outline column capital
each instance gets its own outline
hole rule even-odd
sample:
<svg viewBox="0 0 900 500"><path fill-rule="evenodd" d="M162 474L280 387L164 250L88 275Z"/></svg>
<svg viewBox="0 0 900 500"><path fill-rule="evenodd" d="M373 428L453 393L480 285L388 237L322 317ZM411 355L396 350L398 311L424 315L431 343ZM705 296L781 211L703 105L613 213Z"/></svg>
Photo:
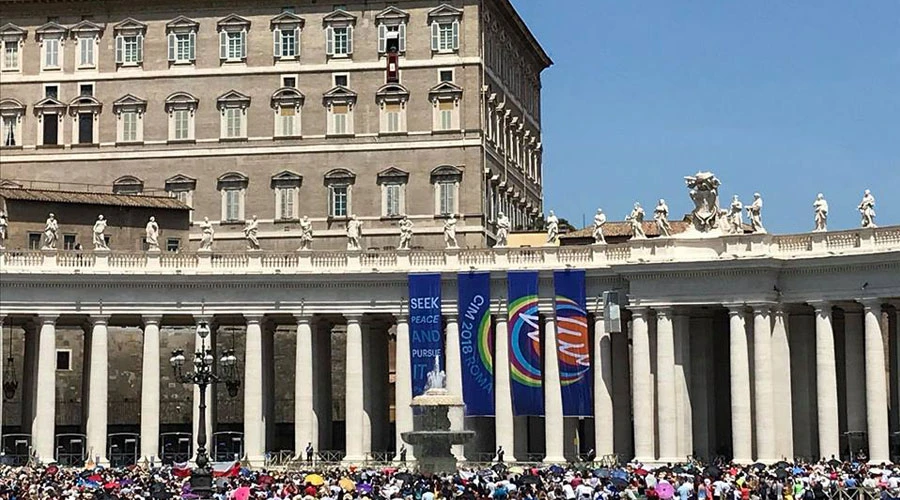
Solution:
<svg viewBox="0 0 900 500"><path fill-rule="evenodd" d="M59 317L58 315L46 314L37 314L37 322L41 324L55 324Z"/></svg>
<svg viewBox="0 0 900 500"><path fill-rule="evenodd" d="M723 303L722 305L728 310L729 316L734 316L740 314L744 314L746 310L747 305L743 303Z"/></svg>
<svg viewBox="0 0 900 500"><path fill-rule="evenodd" d="M663 318L667 318L671 319L674 315L675 311L675 307L671 305L662 305L651 308L655 311L658 319L661 317Z"/></svg>
<svg viewBox="0 0 900 500"><path fill-rule="evenodd" d="M883 306L883 300L879 298L865 298L857 300L863 307L866 312L870 310L875 310L876 313L880 313Z"/></svg>
<svg viewBox="0 0 900 500"><path fill-rule="evenodd" d="M364 314L360 313L346 313L342 315L346 321L348 325L351 324L358 324L362 323Z"/></svg>
<svg viewBox="0 0 900 500"><path fill-rule="evenodd" d="M89 322L95 326L101 324L108 324L109 319L111 315L93 314L89 316Z"/></svg>
<svg viewBox="0 0 900 500"><path fill-rule="evenodd" d="M142 315L141 318L143 327L146 328L147 325L154 325L159 326L162 320L162 315Z"/></svg>
<svg viewBox="0 0 900 500"><path fill-rule="evenodd" d="M265 320L265 316L261 314L243 314L244 319L247 324L257 324L261 323Z"/></svg>
<svg viewBox="0 0 900 500"><path fill-rule="evenodd" d="M807 304L811 306L817 314L821 314L824 312L829 312L833 306L833 302L826 300L813 300L811 301L807 301Z"/></svg>
<svg viewBox="0 0 900 500"><path fill-rule="evenodd" d="M457 322L458 320L458 313L454 311L450 312L442 312L442 316L446 319L447 322Z"/></svg>
<svg viewBox="0 0 900 500"><path fill-rule="evenodd" d="M748 303L747 306L751 308L753 314L762 314L769 313L772 309L773 304L768 302L757 302L753 303Z"/></svg>
<svg viewBox="0 0 900 500"><path fill-rule="evenodd" d="M204 322L208 324L211 328L214 321L214 315L200 314L194 314L193 317L195 325Z"/></svg>
<svg viewBox="0 0 900 500"><path fill-rule="evenodd" d="M396 323L407 323L410 316L406 313L396 313L392 315Z"/></svg>
<svg viewBox="0 0 900 500"><path fill-rule="evenodd" d="M647 306L627 306L627 310L631 311L633 316L640 317L644 319L649 315L650 308Z"/></svg>
<svg viewBox="0 0 900 500"><path fill-rule="evenodd" d="M312 315L308 314L297 314L293 315L295 322L298 326L301 325L311 325L313 321Z"/></svg>

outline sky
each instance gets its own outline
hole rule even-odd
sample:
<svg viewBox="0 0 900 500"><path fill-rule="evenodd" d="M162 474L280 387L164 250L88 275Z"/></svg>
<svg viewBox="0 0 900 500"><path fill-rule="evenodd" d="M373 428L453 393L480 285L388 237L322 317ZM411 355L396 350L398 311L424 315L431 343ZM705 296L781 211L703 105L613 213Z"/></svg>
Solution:
<svg viewBox="0 0 900 500"><path fill-rule="evenodd" d="M748 205L756 191L764 197L763 222L770 233L806 232L814 228L812 204L818 192L825 194L830 210L828 225L831 230L859 227L860 218L856 208L867 187L876 198L876 221L880 226L900 224L900 0L745 1L695 0L512 0L518 11L555 63L543 72L542 119L544 154L545 212L551 209L577 226L590 222L598 206L613 220L622 220L638 200L650 215L659 198L665 198L675 219L693 209L683 177L701 171L712 171L721 180L720 203L727 206L735 193Z"/></svg>

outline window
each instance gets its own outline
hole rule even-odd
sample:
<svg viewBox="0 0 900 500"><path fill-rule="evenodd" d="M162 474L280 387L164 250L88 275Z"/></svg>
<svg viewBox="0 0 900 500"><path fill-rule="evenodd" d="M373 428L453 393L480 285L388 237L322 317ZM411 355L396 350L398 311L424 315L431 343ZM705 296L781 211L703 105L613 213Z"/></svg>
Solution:
<svg viewBox="0 0 900 500"><path fill-rule="evenodd" d="M177 140L186 140L190 138L190 122L189 118L190 111L186 110L178 110L174 112L174 138Z"/></svg>
<svg viewBox="0 0 900 500"><path fill-rule="evenodd" d="M13 24L9 23L0 27L0 47L2 47L2 57L0 57L0 71L16 72L21 71L22 63L22 47L27 31Z"/></svg>
<svg viewBox="0 0 900 500"><path fill-rule="evenodd" d="M14 99L7 98L0 100L0 135L0 144L4 147L12 147L21 146L21 136L20 125L25 112L25 106L20 102Z"/></svg>
<svg viewBox="0 0 900 500"><path fill-rule="evenodd" d="M433 121L433 129L437 131L448 131L460 129L459 116L459 103L462 93L462 89L451 82L442 82L430 90L429 96L432 101L434 110Z"/></svg>
<svg viewBox="0 0 900 500"><path fill-rule="evenodd" d="M354 132L353 119L353 112L357 96L356 93L344 87L336 87L324 94L323 100L327 110L327 135L352 135Z"/></svg>
<svg viewBox="0 0 900 500"><path fill-rule="evenodd" d="M340 185L329 186L329 217L348 217L348 199L349 197L348 186Z"/></svg>
<svg viewBox="0 0 900 500"><path fill-rule="evenodd" d="M60 69L60 40L55 38L50 38L45 40L44 39L43 48L44 50L43 69Z"/></svg>
<svg viewBox="0 0 900 500"><path fill-rule="evenodd" d="M395 133L400 131L400 118L402 105L399 103L390 103L385 105L386 122L387 126L387 132Z"/></svg>
<svg viewBox="0 0 900 500"><path fill-rule="evenodd" d="M17 139L18 135L17 131L18 127L17 126L18 118L14 116L2 116L2 128L3 146L8 147L18 146Z"/></svg>
<svg viewBox="0 0 900 500"><path fill-rule="evenodd" d="M53 97L46 97L34 105L34 109L37 119L37 131L38 145L61 145L63 140L62 133L63 128L61 123L68 106ZM57 86L53 85L45 87L47 93L51 95L55 94ZM78 107L72 107L72 111L77 111ZM73 129L77 132L77 126Z"/></svg>
<svg viewBox="0 0 900 500"><path fill-rule="evenodd" d="M113 181L112 190L114 194L118 194L135 195L143 193L144 189L144 182L140 179L131 175L126 175L120 177Z"/></svg>
<svg viewBox="0 0 900 500"><path fill-rule="evenodd" d="M194 117L198 104L198 100L188 93L182 92L176 92L167 97L165 105L165 109L169 116L169 141L190 141L194 140Z"/></svg>
<svg viewBox="0 0 900 500"><path fill-rule="evenodd" d="M245 36L243 32L239 32L235 33L226 33L226 41L227 39L226 48L226 59L231 60L238 60L244 58L244 40Z"/></svg>
<svg viewBox="0 0 900 500"><path fill-rule="evenodd" d="M94 142L93 129L93 113L78 113L78 144L91 144Z"/></svg>
<svg viewBox="0 0 900 500"><path fill-rule="evenodd" d="M272 97L271 101L271 105L275 113L275 137L297 137L301 135L300 124L300 118L301 108L305 98L303 94L296 88L285 86L275 92Z"/></svg>
<svg viewBox="0 0 900 500"><path fill-rule="evenodd" d="M326 41L326 55L332 57L347 57L353 53L353 28L356 21L355 17L351 15L343 9L337 9L324 18Z"/></svg>
<svg viewBox="0 0 900 500"><path fill-rule="evenodd" d="M297 78L294 76L283 76L282 79L282 87L296 88L297 86Z"/></svg>
<svg viewBox="0 0 900 500"><path fill-rule="evenodd" d="M406 132L406 103L409 97L409 93L407 89L401 85L397 84L387 84L379 89L376 93L376 101L379 105L381 113L380 128L380 133L394 134Z"/></svg>
<svg viewBox="0 0 900 500"><path fill-rule="evenodd" d="M119 36L117 39L116 58L117 64L128 65L136 65L142 62L142 53L143 35L132 35L130 36Z"/></svg>
<svg viewBox="0 0 900 500"><path fill-rule="evenodd" d="M454 69L439 69L439 83L448 82L452 83L454 80Z"/></svg>
<svg viewBox="0 0 900 500"><path fill-rule="evenodd" d="M70 102L68 108L70 114L74 120L72 141L76 144L94 144L97 142L99 121L99 114L102 108L101 104L95 97L88 95L80 95ZM90 85L91 90L94 87Z"/></svg>
<svg viewBox="0 0 900 500"><path fill-rule="evenodd" d="M45 97L48 98L59 99L58 90L59 86L54 84L52 85L45 85L44 89Z"/></svg>
<svg viewBox="0 0 900 500"><path fill-rule="evenodd" d="M42 233L28 233L28 248L31 250L39 250L41 247L42 237Z"/></svg>
<svg viewBox="0 0 900 500"><path fill-rule="evenodd" d="M226 139L242 139L246 138L247 134L246 111L250 103L250 98L236 91L232 90L220 96L217 100L217 106L220 111L222 116L220 133L220 137Z"/></svg>
<svg viewBox="0 0 900 500"><path fill-rule="evenodd" d="M386 184L384 187L385 191L384 206L383 214L387 216L397 216L401 215L401 205L400 201L401 193L401 184Z"/></svg>
<svg viewBox="0 0 900 500"><path fill-rule="evenodd" d="M61 130L59 126L59 119L57 115L53 114L46 114L42 116L43 130L43 138L42 145L55 145L59 144L59 134Z"/></svg>
<svg viewBox="0 0 900 500"><path fill-rule="evenodd" d="M337 87L339 86L344 87L349 87L349 74L345 73L334 73L333 76L334 86Z"/></svg>
<svg viewBox="0 0 900 500"><path fill-rule="evenodd" d="M76 249L77 242L76 241L76 235L71 234L63 235L63 248L66 250L72 250Z"/></svg>
<svg viewBox="0 0 900 500"><path fill-rule="evenodd" d="M94 90L94 85L89 83L88 84L79 84L79 96L93 96Z"/></svg>
<svg viewBox="0 0 900 500"><path fill-rule="evenodd" d="M168 62L171 64L192 64L196 58L196 35L199 28L199 23L184 16L179 16L166 24L167 36Z"/></svg>
<svg viewBox="0 0 900 500"><path fill-rule="evenodd" d="M445 165L435 168L431 173L431 180L434 186L435 202L435 213L442 216L450 215L459 213L459 199L458 201L459 188L462 178L462 171L454 166Z"/></svg>
<svg viewBox="0 0 900 500"><path fill-rule="evenodd" d="M394 6L389 6L376 15L375 20L378 27L378 54L395 53L401 54L406 52L406 29L409 18L409 14L402 10Z"/></svg>
<svg viewBox="0 0 900 500"><path fill-rule="evenodd" d="M295 206L295 188L278 188L276 191L276 195L278 199L278 218L282 220L289 220L296 219Z"/></svg>
<svg viewBox="0 0 900 500"><path fill-rule="evenodd" d="M299 219L298 213L299 191L302 181L302 176L294 172L285 170L275 175L271 178L271 186L274 191L275 197L275 216L276 220L294 220Z"/></svg>
<svg viewBox="0 0 900 500"><path fill-rule="evenodd" d="M192 200L192 196L196 186L196 179L185 176L186 175L178 174L165 180L165 189L168 194L180 201L189 207L193 207ZM189 211L189 218L191 218L193 211Z"/></svg>
<svg viewBox="0 0 900 500"><path fill-rule="evenodd" d="M453 120L453 113L455 106L452 101L439 101L438 106L440 118L439 122L441 130L449 130L452 128Z"/></svg>
<svg viewBox="0 0 900 500"><path fill-rule="evenodd" d="M56 371L69 371L72 369L71 364L71 350L65 349L56 349Z"/></svg>
<svg viewBox="0 0 900 500"><path fill-rule="evenodd" d="M377 174L377 183L381 186L382 204L381 216L385 217L396 217L405 213L405 194L409 173L401 170L395 167L390 167Z"/></svg>
<svg viewBox="0 0 900 500"><path fill-rule="evenodd" d="M127 111L122 113L123 130L120 142L133 142L137 141L137 111Z"/></svg>
<svg viewBox="0 0 900 500"><path fill-rule="evenodd" d="M457 186L455 182L443 181L438 183L439 193L439 202L440 208L439 213L442 215L448 215L456 213L456 190Z"/></svg>
<svg viewBox="0 0 900 500"><path fill-rule="evenodd" d="M232 14L218 22L220 41L220 59L224 62L237 62L244 61L247 56L247 33L250 27L250 21L234 14Z"/></svg>
<svg viewBox="0 0 900 500"><path fill-rule="evenodd" d="M221 220L228 222L236 222L243 221L245 217L244 208L244 202L246 190L250 180L243 174L236 172L230 172L219 177L217 181L217 187L222 195L222 209Z"/></svg>
<svg viewBox="0 0 900 500"><path fill-rule="evenodd" d="M113 103L113 110L117 117L117 142L124 143L135 143L143 141L143 115L146 109L146 101L129 94L127 94Z"/></svg>
<svg viewBox="0 0 900 500"><path fill-rule="evenodd" d="M296 59L300 54L300 48L301 30L304 24L304 20L292 12L285 12L272 19L271 23L273 34L273 54L276 59Z"/></svg>
<svg viewBox="0 0 900 500"><path fill-rule="evenodd" d="M79 68L92 68L96 66L95 55L95 38L92 36L80 36L77 41L79 57Z"/></svg>
<svg viewBox="0 0 900 500"><path fill-rule="evenodd" d="M278 112L279 120L279 128L278 135L280 136L289 137L298 135L295 131L295 125L294 127L296 113L294 108L290 107L285 107L283 108L279 108Z"/></svg>
<svg viewBox="0 0 900 500"><path fill-rule="evenodd" d="M166 238L166 251L168 252L175 253L179 251L180 247L180 239L174 238Z"/></svg>
<svg viewBox="0 0 900 500"><path fill-rule="evenodd" d="M463 11L446 4L444 4L432 10L427 13L431 23L431 47L433 52L443 53L456 52L459 48L459 39L460 21Z"/></svg>
<svg viewBox="0 0 900 500"><path fill-rule="evenodd" d="M348 126L347 126L349 110L349 106L345 104L337 104L332 107L333 128L332 133L336 135L343 135L348 133Z"/></svg>

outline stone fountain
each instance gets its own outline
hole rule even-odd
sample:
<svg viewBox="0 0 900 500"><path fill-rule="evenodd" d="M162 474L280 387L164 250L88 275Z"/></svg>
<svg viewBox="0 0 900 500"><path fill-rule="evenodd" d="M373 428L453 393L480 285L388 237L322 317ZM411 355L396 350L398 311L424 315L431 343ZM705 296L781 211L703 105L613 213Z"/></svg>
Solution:
<svg viewBox="0 0 900 500"><path fill-rule="evenodd" d="M449 409L463 407L461 396L450 394L446 387L446 376L444 371L440 370L439 358L435 357L434 369L428 373L425 393L414 398L411 403L414 413L414 430L400 434L404 441L412 446L421 474L452 473L457 471L457 461L451 450L451 446L465 444L475 436L474 431L464 430L451 430L451 425L448 415Z"/></svg>

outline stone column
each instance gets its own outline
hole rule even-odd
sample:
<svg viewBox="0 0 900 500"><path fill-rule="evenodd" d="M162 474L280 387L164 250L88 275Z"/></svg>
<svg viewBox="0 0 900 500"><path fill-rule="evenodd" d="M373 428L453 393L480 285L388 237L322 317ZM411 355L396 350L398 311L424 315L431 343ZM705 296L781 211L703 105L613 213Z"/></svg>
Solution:
<svg viewBox="0 0 900 500"><path fill-rule="evenodd" d="M395 413L396 445L395 449L397 453L395 459L399 460L399 451L404 444L401 436L403 432L413 431L413 413L410 405L412 397L411 377L410 334L408 319L405 314L395 315L396 329L395 357L396 361L395 372ZM413 459L413 450L411 446L407 446L407 460Z"/></svg>
<svg viewBox="0 0 900 500"><path fill-rule="evenodd" d="M56 348L55 325L58 316L38 316L39 330L38 334L37 371L35 382L35 394L34 415L31 430L32 446L39 457L45 464L55 460L55 418Z"/></svg>
<svg viewBox="0 0 900 500"><path fill-rule="evenodd" d="M35 413L37 371L38 365L39 337L39 325L32 321L28 321L23 327L24 339L24 353L22 387L23 391L21 401L22 414L21 427L25 433L29 433L32 429Z"/></svg>
<svg viewBox="0 0 900 500"><path fill-rule="evenodd" d="M846 386L846 405L847 431L854 432L865 431L867 423L866 414L866 379L865 372L866 362L864 338L864 323L863 312L844 309L844 339ZM853 449L854 455L857 450Z"/></svg>
<svg viewBox="0 0 900 500"><path fill-rule="evenodd" d="M207 409L206 410L206 448L212 457L212 434L215 426L216 406L216 394L215 385L211 384L207 389L206 398ZM193 403L192 410L193 418L192 422L193 438L193 444L192 455L196 458L198 447L197 441L199 436L199 403L200 393L198 385L193 385ZM195 351L201 350L205 344L206 349L211 349L215 346L216 326L213 324L212 317L196 317L195 319L198 326L201 322L205 322L209 325L210 332L205 342L195 331ZM193 353L186 353L186 361L184 369L187 371L193 370L192 362L194 358Z"/></svg>
<svg viewBox="0 0 900 500"><path fill-rule="evenodd" d="M730 361L731 369L730 376L731 400L732 443L734 462L744 464L752 462L751 393L750 387L749 350L744 315L744 308L741 304L737 306L728 306L730 330Z"/></svg>
<svg viewBox="0 0 900 500"><path fill-rule="evenodd" d="M708 365L715 361L705 355L709 344L712 317L704 316L691 318L690 337L691 344L690 352L697 354L692 361L691 367L692 371L691 376L692 422L693 446L691 453L702 459L706 459L711 455L710 444L711 428L709 414L709 404Z"/></svg>
<svg viewBox="0 0 900 500"><path fill-rule="evenodd" d="M677 454L679 433L677 427L677 413L675 371L675 353L674 332L672 320L673 307L662 307L656 309L657 325L657 410L659 457L659 462L672 463L682 461Z"/></svg>
<svg viewBox="0 0 900 500"><path fill-rule="evenodd" d="M278 325L274 320L264 320L262 324L262 334L263 398L263 411L262 442L264 454L269 451L270 444L274 443L275 435L275 354L275 336Z"/></svg>
<svg viewBox="0 0 900 500"><path fill-rule="evenodd" d="M772 331L772 341L771 345L772 355L771 361L773 382L773 398L774 404L778 409L778 417L774 419L775 429L776 452L779 458L789 460L794 457L793 436L793 406L791 374L791 356L788 332L788 314L782 305L778 304L771 310L774 317Z"/></svg>
<svg viewBox="0 0 900 500"><path fill-rule="evenodd" d="M244 451L250 464L257 467L262 466L265 461L265 442L264 405L263 359L262 316L245 316L246 323L244 377L244 404L243 409L244 419Z"/></svg>
<svg viewBox="0 0 900 500"><path fill-rule="evenodd" d="M765 463L775 463L778 458L775 448L775 425L772 370L771 323L769 307L765 305L754 305L753 310L754 374L755 420L756 427L755 432L757 461Z"/></svg>
<svg viewBox="0 0 900 500"><path fill-rule="evenodd" d="M881 329L881 305L879 301L863 301L865 316L865 369L866 391L866 409L869 451L868 456L872 465L890 461L888 413L887 402L888 394L885 376L885 359L884 346Z"/></svg>
<svg viewBox="0 0 900 500"><path fill-rule="evenodd" d="M689 455L693 455L693 411L691 383L692 376L691 371L692 362L690 346L690 315L685 311L676 311L673 320L675 351L675 376L678 438L677 447L677 457L679 461L685 461Z"/></svg>
<svg viewBox="0 0 900 500"><path fill-rule="evenodd" d="M296 456L306 460L305 451L307 444L315 442L314 449L319 450L318 435L318 421L314 406L313 365L314 361L313 338L310 317L306 316L299 316L295 319L297 324L296 337L295 378L295 417L294 421L295 433L295 442L294 449Z"/></svg>
<svg viewBox="0 0 900 500"><path fill-rule="evenodd" d="M5 358L3 350L5 340L2 334L4 330L4 324L6 317L5 315L0 315L0 378L2 378L4 371L4 364ZM4 399L0 399L0 439L2 439L3 409ZM12 335L11 328L10 329L10 335ZM9 321L12 321L11 317ZM1 379L0 383L2 383Z"/></svg>
<svg viewBox="0 0 900 500"><path fill-rule="evenodd" d="M832 304L824 301L811 304L815 310L816 382L817 395L819 455L824 458L840 457L839 441L839 426L834 339L832 323Z"/></svg>
<svg viewBox="0 0 900 500"><path fill-rule="evenodd" d="M544 341L543 345L544 357L544 378L543 382L545 414L544 420L545 430L546 452L543 462L550 463L566 463L565 454L565 422L563 414L562 399L558 358L556 322L555 314L551 312L544 315Z"/></svg>
<svg viewBox="0 0 900 500"><path fill-rule="evenodd" d="M462 398L463 385L462 378L462 366L460 346L458 318L455 313L444 314L446 325L446 343L447 349L445 357L447 388L451 394L455 394ZM449 410L449 418L451 422L451 429L465 429L465 412L463 406ZM464 445L453 445L453 453L458 461L465 461Z"/></svg>
<svg viewBox="0 0 900 500"><path fill-rule="evenodd" d="M160 381L160 328L161 316L143 316L142 372L141 387L140 454L143 459L152 460L157 464L159 455Z"/></svg>
<svg viewBox="0 0 900 500"><path fill-rule="evenodd" d="M344 461L350 463L360 463L365 461L367 452L364 448L364 369L363 358L364 354L361 321L362 315L344 315L347 323L346 346L346 373L345 378L346 396L345 411L346 453Z"/></svg>
<svg viewBox="0 0 900 500"><path fill-rule="evenodd" d="M635 460L643 463L654 462L656 458L655 444L654 420L652 412L652 404L649 397L652 393L650 351L649 327L648 323L649 309L645 307L634 307L632 311L632 392Z"/></svg>
<svg viewBox="0 0 900 500"><path fill-rule="evenodd" d="M515 442L514 419L512 406L509 365L509 349L508 326L506 313L503 309L496 317L495 338L495 360L494 364L495 374L495 435L496 445L503 448L505 453L504 460L508 462L515 462Z"/></svg>
<svg viewBox="0 0 900 500"><path fill-rule="evenodd" d="M108 464L107 454L108 370L108 316L98 315L92 315L90 319L92 330L90 338L90 358L86 360L89 365L87 418L86 419L86 435L88 456L100 465Z"/></svg>
<svg viewBox="0 0 900 500"><path fill-rule="evenodd" d="M611 335L606 329L606 324L602 311L597 311L594 316L594 432L595 440L594 449L598 457L613 454L614 450L613 380Z"/></svg>

